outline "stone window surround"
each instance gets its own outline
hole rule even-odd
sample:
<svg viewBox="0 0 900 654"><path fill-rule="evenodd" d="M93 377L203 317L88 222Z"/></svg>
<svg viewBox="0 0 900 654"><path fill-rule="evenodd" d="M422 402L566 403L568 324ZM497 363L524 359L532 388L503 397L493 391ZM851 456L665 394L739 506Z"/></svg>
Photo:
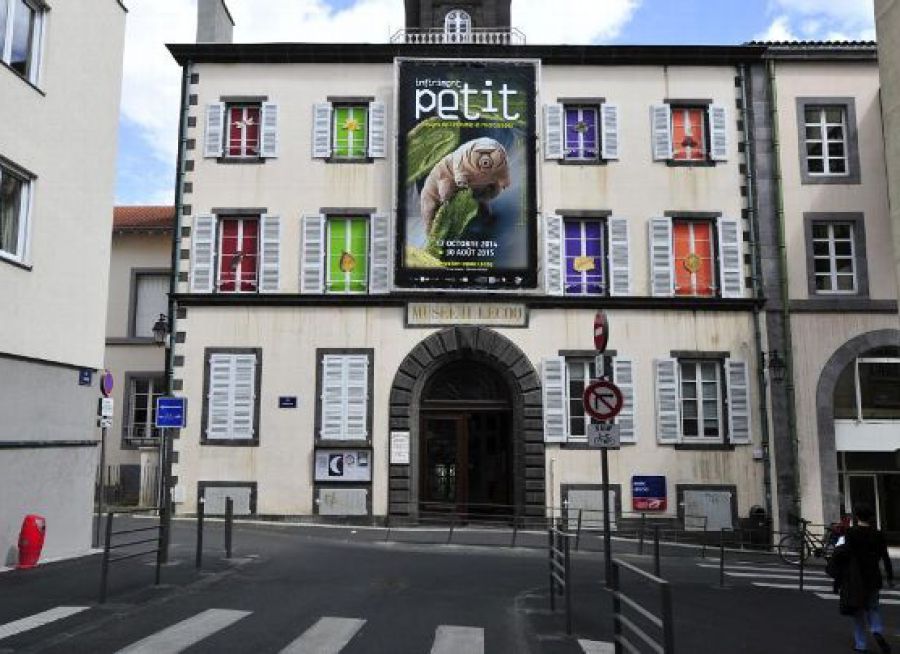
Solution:
<svg viewBox="0 0 900 654"><path fill-rule="evenodd" d="M201 421L200 444L204 446L219 447L258 447L260 442L259 426L260 422L262 366L262 348L230 348L208 347L204 349L203 362L203 393ZM215 354L255 354L257 358L255 372L254 431L252 439L208 439L206 433L208 420L209 404L208 394L210 377L209 365L210 357Z"/></svg>
<svg viewBox="0 0 900 654"><path fill-rule="evenodd" d="M798 133L798 148L800 180L802 185L831 184L857 185L861 183L858 137L858 128L855 105L855 97L826 97L796 97L796 117ZM847 158L847 175L812 175L808 172L805 147L806 140L805 117L805 111L808 106L820 106L818 105L841 106L845 111L846 118L845 151Z"/></svg>
<svg viewBox="0 0 900 654"><path fill-rule="evenodd" d="M357 449L371 448L373 440L374 382L375 348L316 348L315 381L316 385L314 435L314 443L316 448ZM367 396L367 416L366 423L367 439L363 441L355 440L324 440L319 436L322 424L322 400L321 402L323 376L322 363L325 355L366 355L368 359L367 383L368 387Z"/></svg>
<svg viewBox="0 0 900 654"><path fill-rule="evenodd" d="M839 303L848 298L869 298L869 282L867 266L865 223L864 213L858 212L806 212L804 216L804 236L806 252L806 258L807 288L809 297L835 303ZM850 223L853 235L856 288L856 293L821 293L817 291L816 286L813 250L813 223Z"/></svg>

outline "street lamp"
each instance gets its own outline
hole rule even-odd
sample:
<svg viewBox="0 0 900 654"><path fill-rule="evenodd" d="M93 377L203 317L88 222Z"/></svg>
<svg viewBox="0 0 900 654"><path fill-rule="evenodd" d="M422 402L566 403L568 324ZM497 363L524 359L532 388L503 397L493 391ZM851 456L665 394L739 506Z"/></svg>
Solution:
<svg viewBox="0 0 900 654"><path fill-rule="evenodd" d="M765 355L765 359L766 365L774 381L779 382L784 381L786 370L786 363L777 349Z"/></svg>
<svg viewBox="0 0 900 654"><path fill-rule="evenodd" d="M163 346L167 344L167 337L169 332L168 325L168 320L166 315L161 313L159 317L152 327L152 330L155 343L159 346Z"/></svg>

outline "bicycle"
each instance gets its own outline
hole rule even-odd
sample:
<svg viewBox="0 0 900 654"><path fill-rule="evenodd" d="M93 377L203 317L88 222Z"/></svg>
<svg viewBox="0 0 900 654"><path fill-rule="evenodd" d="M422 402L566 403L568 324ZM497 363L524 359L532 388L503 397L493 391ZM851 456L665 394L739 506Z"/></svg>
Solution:
<svg viewBox="0 0 900 654"><path fill-rule="evenodd" d="M802 558L804 562L810 558L821 558L827 562L833 554L837 542L841 534L841 524L831 524L822 536L815 535L808 530L810 522L800 518L800 528L797 532L785 534L778 543L778 554L782 561L789 565L799 565Z"/></svg>

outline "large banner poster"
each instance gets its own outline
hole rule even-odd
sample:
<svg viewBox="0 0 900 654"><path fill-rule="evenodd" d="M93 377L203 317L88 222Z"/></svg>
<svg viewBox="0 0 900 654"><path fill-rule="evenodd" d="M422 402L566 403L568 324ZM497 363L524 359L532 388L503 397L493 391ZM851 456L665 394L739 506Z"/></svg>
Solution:
<svg viewBox="0 0 900 654"><path fill-rule="evenodd" d="M536 287L536 233L535 108L536 66L535 62L398 59L398 179L397 282L398 286L473 289L520 289Z"/></svg>

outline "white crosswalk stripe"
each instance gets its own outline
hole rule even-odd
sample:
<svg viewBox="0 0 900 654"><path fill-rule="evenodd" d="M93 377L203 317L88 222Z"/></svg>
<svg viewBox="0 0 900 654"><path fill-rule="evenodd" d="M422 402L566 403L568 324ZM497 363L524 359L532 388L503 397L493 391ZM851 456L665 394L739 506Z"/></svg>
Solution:
<svg viewBox="0 0 900 654"><path fill-rule="evenodd" d="M612 642L599 641L595 641L584 639L579 639L578 642L584 654L614 654L615 650L615 646Z"/></svg>
<svg viewBox="0 0 900 654"><path fill-rule="evenodd" d="M431 650L431 654L484 654L484 630L480 628L440 625L437 629L434 643Z"/></svg>
<svg viewBox="0 0 900 654"><path fill-rule="evenodd" d="M83 606L60 606L15 621L0 625L0 640L41 627L54 622L71 616L86 610L90 607Z"/></svg>
<svg viewBox="0 0 900 654"><path fill-rule="evenodd" d="M194 616L153 634L121 650L117 654L176 654L251 614L247 611L216 609L208 609Z"/></svg>
<svg viewBox="0 0 900 654"><path fill-rule="evenodd" d="M333 617L323 617L299 637L282 650L280 654L336 654L342 650L367 622L365 620Z"/></svg>

